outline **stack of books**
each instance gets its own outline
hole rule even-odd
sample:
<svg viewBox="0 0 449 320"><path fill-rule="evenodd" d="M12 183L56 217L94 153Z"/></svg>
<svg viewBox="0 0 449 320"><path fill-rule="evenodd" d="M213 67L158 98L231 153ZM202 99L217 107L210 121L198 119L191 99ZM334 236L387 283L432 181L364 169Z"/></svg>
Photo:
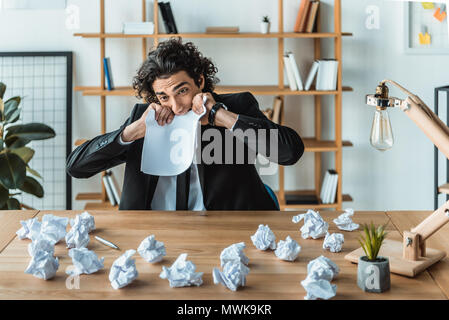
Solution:
<svg viewBox="0 0 449 320"><path fill-rule="evenodd" d="M321 188L320 198L322 203L325 204L335 203L338 181L338 174L335 170L331 169L326 171Z"/></svg>
<svg viewBox="0 0 449 320"><path fill-rule="evenodd" d="M294 28L294 32L302 33L305 32L312 33L315 29L315 23L318 13L319 4L319 0L301 0L300 6L298 12Z"/></svg>
<svg viewBox="0 0 449 320"><path fill-rule="evenodd" d="M120 203L121 192L118 184L114 177L112 172L111 170L107 170L104 175L102 179L103 179L103 183L105 187L107 195L112 206L119 205Z"/></svg>
<svg viewBox="0 0 449 320"><path fill-rule="evenodd" d="M336 90L338 70L338 61L334 59L323 59L314 61L305 82L304 87L302 82L298 66L293 53L288 52L283 55L285 73L287 76L287 81L291 90L294 91L310 90L312 84L316 76L316 85L314 89L328 91Z"/></svg>
<svg viewBox="0 0 449 320"><path fill-rule="evenodd" d="M152 22L124 22L123 25L122 30L123 34L153 34L154 32L154 23Z"/></svg>
<svg viewBox="0 0 449 320"><path fill-rule="evenodd" d="M178 33L171 6L169 2L158 2L161 14L164 24L166 32L167 33L172 34L176 34Z"/></svg>
<svg viewBox="0 0 449 320"><path fill-rule="evenodd" d="M307 78L305 85L305 90L309 90L314 80L316 74L316 90L322 90L329 91L336 90L337 83L338 67L338 61L334 59L323 59L314 61Z"/></svg>

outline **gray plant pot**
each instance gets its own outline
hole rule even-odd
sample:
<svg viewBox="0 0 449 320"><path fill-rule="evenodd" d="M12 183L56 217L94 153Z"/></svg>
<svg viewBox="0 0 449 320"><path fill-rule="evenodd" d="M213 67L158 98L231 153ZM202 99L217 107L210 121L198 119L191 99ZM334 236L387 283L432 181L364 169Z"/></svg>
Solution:
<svg viewBox="0 0 449 320"><path fill-rule="evenodd" d="M363 291L368 292L380 293L386 291L390 289L390 274L389 261L387 257L378 256L375 261L369 261L366 256L361 256L363 257L359 257L358 263L357 284Z"/></svg>

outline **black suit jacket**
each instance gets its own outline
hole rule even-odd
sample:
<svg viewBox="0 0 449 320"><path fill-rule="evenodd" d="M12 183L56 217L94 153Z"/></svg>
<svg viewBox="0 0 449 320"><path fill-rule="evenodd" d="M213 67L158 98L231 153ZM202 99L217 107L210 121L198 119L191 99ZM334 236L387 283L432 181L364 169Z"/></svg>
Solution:
<svg viewBox="0 0 449 320"><path fill-rule="evenodd" d="M100 172L126 162L123 190L119 208L123 210L149 210L159 176L148 175L141 172L141 157L144 139L139 139L128 145L123 145L118 142L119 137L126 126L139 119L149 104L136 104L127 120L118 130L98 136L75 149L69 156L67 163L67 172L74 178L88 178ZM245 155L245 164L226 164L225 160L219 164L215 163L209 164L203 163L197 164L203 196L204 204L207 210L276 210L276 206L266 190L254 164L255 150L249 148L248 140L244 143ZM267 119L260 110L257 101L250 92L219 95L212 93L216 101L224 103L228 110L240 115L234 127L233 133L241 129L243 133L248 129L278 129L278 159L271 159L268 152L261 152L270 159L282 165L291 165L297 162L304 152L304 146L300 137L293 129L276 124ZM224 143L226 129L222 127L212 127L207 125L200 128L202 133L209 128L214 128L218 129ZM233 158L236 159L236 137L233 135L234 149ZM208 145L209 141L202 141L201 149ZM225 150L223 145L222 159L229 150ZM269 139L267 143L265 150L269 150Z"/></svg>

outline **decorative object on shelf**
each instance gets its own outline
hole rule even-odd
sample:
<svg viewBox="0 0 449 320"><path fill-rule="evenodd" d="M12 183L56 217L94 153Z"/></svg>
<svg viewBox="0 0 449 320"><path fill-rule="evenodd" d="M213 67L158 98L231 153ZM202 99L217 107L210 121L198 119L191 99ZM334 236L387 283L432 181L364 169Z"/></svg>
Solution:
<svg viewBox="0 0 449 320"><path fill-rule="evenodd" d="M154 34L154 23L152 22L124 22L123 25L122 30L123 34L143 34L141 35L150 34Z"/></svg>
<svg viewBox="0 0 449 320"><path fill-rule="evenodd" d="M408 54L449 54L449 23L443 23L447 15L446 11L445 0L441 0L429 3L433 9L426 8L418 2L409 2L412 0L404 0L404 29L406 33L404 39L404 51ZM423 32L423 26L427 29Z"/></svg>
<svg viewBox="0 0 449 320"><path fill-rule="evenodd" d="M311 4L311 0L301 0L297 16L294 27L294 32L300 32L298 33L305 32L305 31L309 9Z"/></svg>
<svg viewBox="0 0 449 320"><path fill-rule="evenodd" d="M268 34L270 30L270 21L268 16L263 16L262 21L260 26L262 35L263 34Z"/></svg>
<svg viewBox="0 0 449 320"><path fill-rule="evenodd" d="M13 125L19 118L22 110L19 106L22 98L18 96L12 97L5 101L3 101L4 94L6 90L6 85L0 82L0 210L17 210L21 209L21 204L14 196L22 194L19 192L10 192L10 189L17 190L17 189L40 198L44 197L44 190L40 183L32 177L27 175L27 172L37 177L42 179L39 173L29 167L28 164L33 157L35 152L32 148L25 146L33 140L42 140L55 137L55 131L47 125L40 123L33 123Z"/></svg>
<svg viewBox="0 0 449 320"><path fill-rule="evenodd" d="M371 292L380 293L390 289L390 276L389 261L388 257L383 257L378 255L381 247L387 234L385 230L386 225L378 226L377 229L371 221L370 225L365 224L363 227L363 234L359 240L365 255L360 257L358 262L357 283L362 290L366 292Z"/></svg>
<svg viewBox="0 0 449 320"><path fill-rule="evenodd" d="M442 227L449 221L449 200L417 226L409 231L403 231L403 242L385 239L383 248L382 256L389 257L391 272L411 277L413 277L445 257L446 252L426 247L425 241ZM449 159L449 127L444 124L439 118L421 99L397 83L391 80L382 80L376 89L376 94L366 95L366 103L369 105L384 108L399 107L426 135L443 154ZM394 85L407 94L407 98L403 100L393 97L389 97L388 92L387 82ZM357 249L344 257L353 262L358 262L358 259L363 253L361 249Z"/></svg>

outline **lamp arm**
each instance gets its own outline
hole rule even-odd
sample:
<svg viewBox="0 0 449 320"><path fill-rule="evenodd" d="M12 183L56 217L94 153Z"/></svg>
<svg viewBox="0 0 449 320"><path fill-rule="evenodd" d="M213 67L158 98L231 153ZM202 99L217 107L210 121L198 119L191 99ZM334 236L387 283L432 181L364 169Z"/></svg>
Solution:
<svg viewBox="0 0 449 320"><path fill-rule="evenodd" d="M449 159L449 129L433 111L417 96L413 94L397 83L391 80L383 80L382 83L388 82L396 86L409 96L401 102L400 108L426 135L443 154ZM448 201L414 228L411 231L420 235L420 243L424 242L429 237L436 232L448 222L449 222L449 201Z"/></svg>

